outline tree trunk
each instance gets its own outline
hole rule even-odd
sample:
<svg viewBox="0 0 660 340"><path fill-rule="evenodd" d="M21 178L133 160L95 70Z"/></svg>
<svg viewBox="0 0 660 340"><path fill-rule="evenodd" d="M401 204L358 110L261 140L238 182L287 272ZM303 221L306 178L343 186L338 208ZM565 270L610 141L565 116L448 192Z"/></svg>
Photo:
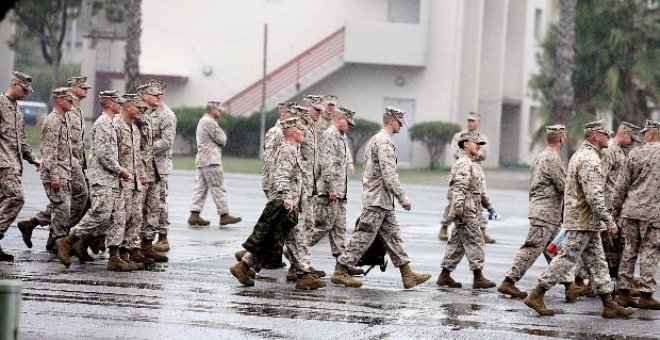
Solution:
<svg viewBox="0 0 660 340"><path fill-rule="evenodd" d="M134 93L136 88L139 84L139 78L140 74L139 65L139 59L141 52L141 46L140 42L142 30L141 29L141 8L142 0L125 0L127 20L127 33L125 49L125 61L124 65L126 81L125 84L125 93Z"/></svg>
<svg viewBox="0 0 660 340"><path fill-rule="evenodd" d="M559 39L556 52L555 77L553 88L553 105L552 120L549 122L553 124L557 123L568 124L573 115L574 95L574 90L572 82L573 73L575 68L575 53L574 49L575 31L575 16L577 0L560 0L560 18L558 26L559 35Z"/></svg>

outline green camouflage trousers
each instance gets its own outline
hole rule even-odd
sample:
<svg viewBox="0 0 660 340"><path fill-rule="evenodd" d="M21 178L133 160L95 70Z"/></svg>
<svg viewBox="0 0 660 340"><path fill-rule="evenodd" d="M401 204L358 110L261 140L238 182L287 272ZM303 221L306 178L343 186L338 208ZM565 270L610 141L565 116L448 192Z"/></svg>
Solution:
<svg viewBox="0 0 660 340"><path fill-rule="evenodd" d="M281 258L285 240L291 230L295 227L298 222L298 213L294 211L290 212L285 209L282 200L278 199L274 199L268 202L261 215L251 234L242 246L255 257L258 262L262 263L271 263L274 258Z"/></svg>
<svg viewBox="0 0 660 340"><path fill-rule="evenodd" d="M478 219L472 220L456 220L449 239L447 245L446 251L442 263L441 267L453 272L464 256L467 256L471 271L483 269L484 259L483 243L484 244L483 234L480 228L480 223Z"/></svg>
<svg viewBox="0 0 660 340"><path fill-rule="evenodd" d="M24 204L24 197L22 187L21 176L12 174L0 174L0 239L4 238L4 234L8 229L10 225L16 218Z"/></svg>
<svg viewBox="0 0 660 340"><path fill-rule="evenodd" d="M51 188L50 181L44 181L43 183L46 194L49 200L49 203L45 211L38 212L35 217L39 222L40 225L45 226L49 225L54 238L59 238L67 235L70 228L71 212L71 183L66 180L61 180L61 186L59 190L55 190Z"/></svg>

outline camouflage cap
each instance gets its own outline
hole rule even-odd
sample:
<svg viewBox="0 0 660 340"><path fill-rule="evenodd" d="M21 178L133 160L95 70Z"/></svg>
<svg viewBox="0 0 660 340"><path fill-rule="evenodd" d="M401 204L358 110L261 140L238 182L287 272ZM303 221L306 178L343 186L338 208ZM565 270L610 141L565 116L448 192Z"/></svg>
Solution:
<svg viewBox="0 0 660 340"><path fill-rule="evenodd" d="M401 125L405 125L404 117L405 111L402 110L398 108L392 107L386 107L385 110L384 116L385 118L392 117L397 119L397 120Z"/></svg>
<svg viewBox="0 0 660 340"><path fill-rule="evenodd" d="M631 138L635 141L639 143L643 142L642 141L639 135L639 133L640 127L628 122L623 121L619 127L619 130L623 130L630 135Z"/></svg>
<svg viewBox="0 0 660 340"><path fill-rule="evenodd" d="M459 136L459 142L471 141L479 145L483 145L487 143L482 139L481 138L479 134L463 133Z"/></svg>
<svg viewBox="0 0 660 340"><path fill-rule="evenodd" d="M148 83L156 87L162 91L164 92L165 89L167 85L162 81L154 79L150 79L149 81L148 79Z"/></svg>
<svg viewBox="0 0 660 340"><path fill-rule="evenodd" d="M641 131L640 129L640 133L644 133L649 130L651 129L655 129L660 131L660 122L649 120L647 119L644 127Z"/></svg>
<svg viewBox="0 0 660 340"><path fill-rule="evenodd" d="M226 112L226 110L221 101L217 100L208 100L206 105L206 109L208 110L213 109L217 109L221 112Z"/></svg>
<svg viewBox="0 0 660 340"><path fill-rule="evenodd" d="M109 99L117 103L124 103L126 100L120 96L118 91L116 90L107 90L105 91L101 91L99 95L100 100L101 99Z"/></svg>
<svg viewBox="0 0 660 340"><path fill-rule="evenodd" d="M324 110L323 101L323 97L318 95L308 95L304 97L304 101L313 107L318 110Z"/></svg>
<svg viewBox="0 0 660 340"><path fill-rule="evenodd" d="M70 87L79 87L85 89L89 89L92 87L86 83L87 77L85 76L74 76L67 79L67 82Z"/></svg>
<svg viewBox="0 0 660 340"><path fill-rule="evenodd" d="M303 125L301 121L301 118L297 117L289 117L280 123L281 125L282 130L284 130L292 128L302 128Z"/></svg>
<svg viewBox="0 0 660 340"><path fill-rule="evenodd" d="M614 133L612 131L605 127L604 122L605 121L601 119L601 120L590 122L586 124L584 124L584 132L596 132L608 135L608 136L612 137Z"/></svg>
<svg viewBox="0 0 660 340"><path fill-rule="evenodd" d="M338 99L337 96L333 95L325 95L323 98L322 103L325 105L331 105L336 106L337 104Z"/></svg>
<svg viewBox="0 0 660 340"><path fill-rule="evenodd" d="M32 80L32 77L25 73L17 71L14 71L12 74L11 80L17 82L29 93L33 92L33 89L31 84Z"/></svg>
<svg viewBox="0 0 660 340"><path fill-rule="evenodd" d="M466 116L466 120L471 120L476 121L481 119L481 115L479 113L475 112L471 112Z"/></svg>
<svg viewBox="0 0 660 340"><path fill-rule="evenodd" d="M68 87L60 87L55 89L51 91L53 99L54 98L63 98L70 101L74 99L71 93L71 89Z"/></svg>
<svg viewBox="0 0 660 340"><path fill-rule="evenodd" d="M547 135L552 134L562 134L562 135L566 136L565 131L566 131L566 127L564 125L558 124L556 125L546 126L546 133Z"/></svg>
<svg viewBox="0 0 660 340"><path fill-rule="evenodd" d="M163 90L159 87L157 83L147 83L139 86L138 86L136 90L139 95L149 95L158 96L163 94Z"/></svg>
<svg viewBox="0 0 660 340"><path fill-rule="evenodd" d="M278 112L280 111L287 110L294 105L296 103L288 101L290 102L280 102L278 105Z"/></svg>
<svg viewBox="0 0 660 340"><path fill-rule="evenodd" d="M295 104L288 108L287 107L287 111L291 114L292 117L299 117L303 119L307 122L311 119L309 109L306 108Z"/></svg>
<svg viewBox="0 0 660 340"><path fill-rule="evenodd" d="M138 106L138 102L141 102L140 97L138 94L123 94L121 97L124 99L124 103L131 104L137 107Z"/></svg>
<svg viewBox="0 0 660 340"><path fill-rule="evenodd" d="M342 115L346 117L346 119L350 126L354 126L356 125L354 119L355 112L347 109L343 107L339 107L337 113Z"/></svg>

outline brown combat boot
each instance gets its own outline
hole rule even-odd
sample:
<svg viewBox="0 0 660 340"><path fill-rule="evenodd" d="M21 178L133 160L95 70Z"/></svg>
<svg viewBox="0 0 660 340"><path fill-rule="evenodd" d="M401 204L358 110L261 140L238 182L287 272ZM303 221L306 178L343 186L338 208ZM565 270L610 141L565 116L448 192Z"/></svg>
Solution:
<svg viewBox="0 0 660 340"><path fill-rule="evenodd" d="M166 252L170 250L170 246L168 241L167 238L167 234L161 233L160 232L158 239L158 241L153 245L153 249L156 251L161 252Z"/></svg>
<svg viewBox="0 0 660 340"><path fill-rule="evenodd" d="M499 286L497 290L500 293L511 296L511 297L516 298L523 299L527 297L527 293L525 292L520 291L515 285L514 281L508 277L507 276Z"/></svg>
<svg viewBox="0 0 660 340"><path fill-rule="evenodd" d="M252 280L249 275L249 266L245 263L240 261L230 267L230 271L233 276L238 279L241 284L247 287L252 287L256 283Z"/></svg>
<svg viewBox="0 0 660 340"><path fill-rule="evenodd" d="M346 266L340 263L336 263L335 270L331 278L331 282L334 284L343 285L346 287L358 288L362 286L362 282L359 280L354 278L348 274Z"/></svg>
<svg viewBox="0 0 660 340"><path fill-rule="evenodd" d="M238 217L235 217L227 213L220 215L220 225L226 225L238 223L242 221L242 218Z"/></svg>
<svg viewBox="0 0 660 340"><path fill-rule="evenodd" d="M139 263L135 262L130 259L130 252L129 250L124 248L120 248L120 258L130 266L134 269L131 270L142 270L146 269L144 263Z"/></svg>
<svg viewBox="0 0 660 340"><path fill-rule="evenodd" d="M575 302L579 296L580 297L588 295L591 290L589 286L584 285L580 286L573 282L571 283L564 283L565 289L565 298L566 302Z"/></svg>
<svg viewBox="0 0 660 340"><path fill-rule="evenodd" d="M136 270L136 268L130 264L121 259L119 247L111 246L109 248L110 256L108 262L106 266L106 270L110 271L125 272Z"/></svg>
<svg viewBox="0 0 660 340"><path fill-rule="evenodd" d="M487 233L486 228L481 228L482 233L483 237L485 243L489 244L493 244L496 243L496 240L494 239Z"/></svg>
<svg viewBox="0 0 660 340"><path fill-rule="evenodd" d="M546 316L552 316L557 312L554 310L546 307L544 303L544 295L547 290L538 284L530 294L525 298L523 302L530 308L535 310L539 315Z"/></svg>
<svg viewBox="0 0 660 340"><path fill-rule="evenodd" d="M93 259L87 252L87 241L82 239L79 239L74 243L72 248L74 252L74 253L78 258L81 264L85 262L89 262L94 261L94 257Z"/></svg>
<svg viewBox="0 0 660 340"><path fill-rule="evenodd" d="M89 242L89 246L91 251L96 255L100 253L105 251L105 237L103 236L96 236L98 237L93 237Z"/></svg>
<svg viewBox="0 0 660 340"><path fill-rule="evenodd" d="M200 216L200 212L194 211L190 211L191 214L188 220L188 224L190 225L207 226L210 224L210 221L204 219Z"/></svg>
<svg viewBox="0 0 660 340"><path fill-rule="evenodd" d="M234 253L236 260L240 262L245 255L246 255L247 251L248 250L242 249Z"/></svg>
<svg viewBox="0 0 660 340"><path fill-rule="evenodd" d="M427 273L422 273L420 274L413 272L408 263L399 268L401 273L402 281L405 289L409 289L414 287L420 284L425 282L431 278L431 274Z"/></svg>
<svg viewBox="0 0 660 340"><path fill-rule="evenodd" d="M73 235L67 235L69 236L62 237L56 240L55 244L57 248L57 256L65 266L65 267L69 268L71 264L71 260L70 255L74 245L79 239Z"/></svg>
<svg viewBox="0 0 660 340"><path fill-rule="evenodd" d="M130 250L130 260L135 263L140 263L144 264L146 263L146 259L140 250L141 249L135 248Z"/></svg>
<svg viewBox="0 0 660 340"><path fill-rule="evenodd" d="M616 303L619 305L623 307L632 307L636 308L638 307L638 303L634 301L633 297L630 294L630 290L628 289L619 289L616 299Z"/></svg>
<svg viewBox="0 0 660 340"><path fill-rule="evenodd" d="M641 296L639 301L638 306L641 309L660 310L660 302L654 299L653 297L653 293L647 292L640 292Z"/></svg>
<svg viewBox="0 0 660 340"><path fill-rule="evenodd" d="M439 233L438 237L440 241L447 241L448 239L448 226L446 225L442 225L440 230Z"/></svg>
<svg viewBox="0 0 660 340"><path fill-rule="evenodd" d="M152 241L144 239L142 242L141 251L145 258L150 258L155 262L160 263L164 262L168 262L168 257L157 252L153 249Z"/></svg>
<svg viewBox="0 0 660 340"><path fill-rule="evenodd" d="M13 262L14 258L14 256L6 253L3 251L1 247L0 248L0 262Z"/></svg>
<svg viewBox="0 0 660 340"><path fill-rule="evenodd" d="M249 267L249 272L248 274L251 279L255 279L256 277L256 271L254 269L250 268Z"/></svg>
<svg viewBox="0 0 660 340"><path fill-rule="evenodd" d="M496 283L484 277L482 273L482 270L474 270L473 273L473 289L486 289L496 287Z"/></svg>
<svg viewBox="0 0 660 340"><path fill-rule="evenodd" d="M320 280L314 275L310 273L305 273L297 276L295 288L298 289L304 289L313 290L325 287L326 283Z"/></svg>
<svg viewBox="0 0 660 340"><path fill-rule="evenodd" d="M297 274L293 265L291 265L288 270L286 276L286 281L288 282L292 282L297 281L298 277L298 274Z"/></svg>
<svg viewBox="0 0 660 340"><path fill-rule="evenodd" d="M21 221L17 223L18 228L22 235L22 239L28 248L32 248L33 245L31 239L33 230L40 224L36 218L32 218L30 219Z"/></svg>
<svg viewBox="0 0 660 340"><path fill-rule="evenodd" d="M55 248L56 240L53 235L51 230L49 233L45 247L47 251L52 252L53 252Z"/></svg>
<svg viewBox="0 0 660 340"><path fill-rule="evenodd" d="M603 305L602 317L607 318L615 318L619 317L621 318L629 316L634 313L634 309L630 308L623 307L619 305L612 299L611 294L607 293L608 294L600 294Z"/></svg>
<svg viewBox="0 0 660 340"><path fill-rule="evenodd" d="M347 266L347 271L348 275L353 276L357 276L362 275L364 274L364 270L360 268L353 266ZM325 272L323 271L319 271L315 270L315 273L321 277L325 277ZM324 275L319 275L319 273L321 273Z"/></svg>
<svg viewBox="0 0 660 340"><path fill-rule="evenodd" d="M437 285L441 287L446 286L452 288L461 288L462 284L461 283L454 280L451 276L451 272L447 269L443 268L436 282Z"/></svg>

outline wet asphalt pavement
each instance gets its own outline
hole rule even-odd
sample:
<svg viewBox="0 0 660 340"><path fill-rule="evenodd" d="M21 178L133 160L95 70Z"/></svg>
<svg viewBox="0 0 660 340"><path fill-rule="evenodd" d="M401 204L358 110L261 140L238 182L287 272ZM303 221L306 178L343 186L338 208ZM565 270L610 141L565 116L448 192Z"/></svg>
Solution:
<svg viewBox="0 0 660 340"><path fill-rule="evenodd" d="M262 271L253 288L244 288L229 274L228 267L235 262L234 253L249 234L265 203L258 176L231 174L226 176L231 214L243 217L243 222L228 228L220 228L213 204L209 198L202 216L213 220L210 227L192 228L186 224L194 173L181 171L170 177L170 262L149 271L126 273L111 273L104 270L107 253L92 264L79 265L76 260L69 270L44 249L48 230L41 228L35 230L32 250L25 247L16 228L11 227L2 243L3 248L17 257L15 263L0 263L0 278L23 280L23 303L21 313L22 339L137 339L421 339L444 338L468 339L483 338L511 339L530 338L611 339L623 338L630 339L658 338L660 334L660 312L639 310L629 320L607 320L600 317L601 302L596 298L583 298L572 304L564 303L562 287L556 287L547 294L547 304L564 312L553 317L540 317L518 300L503 297L494 290L471 290L471 273L465 258L453 276L465 285L460 289L438 288L435 284L446 245L437 240L438 222L445 204L446 187L404 185L413 201L413 211L399 211L398 217L414 270L432 273L433 279L411 290L403 290L398 270L391 266L383 274L376 268L366 277L362 289L349 289L335 286L326 278L329 287L316 291L300 291L285 281L286 268ZM485 276L499 283L527 232L527 191L498 189L490 191L501 219L490 224L490 234L497 239L497 244L486 246ZM25 177L26 205L19 218L29 217L47 204L41 183L31 168L27 168ZM335 265L326 240L313 249L312 265L330 274ZM360 212L360 182L352 181L349 185L348 221L351 226ZM518 286L527 291L532 289L545 264L540 258Z"/></svg>

